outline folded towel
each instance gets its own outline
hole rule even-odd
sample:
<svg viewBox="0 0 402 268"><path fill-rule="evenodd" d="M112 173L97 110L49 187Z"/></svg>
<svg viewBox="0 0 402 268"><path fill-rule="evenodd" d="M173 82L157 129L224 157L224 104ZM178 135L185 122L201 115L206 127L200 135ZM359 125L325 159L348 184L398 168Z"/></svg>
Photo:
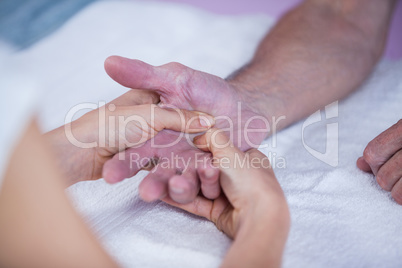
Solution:
<svg viewBox="0 0 402 268"><path fill-rule="evenodd" d="M402 236L399 229L402 217L402 207L393 202L389 194L377 185L373 176L356 169L355 161L369 141L402 117L402 61L396 62L382 62L371 77L360 89L347 99L331 106L311 118L288 128L263 142L268 147L260 149L271 158L277 176L285 192L291 210L292 226L284 257L284 267L402 267ZM224 77L249 60L259 41L274 21L266 16L225 16L215 15L185 6L148 1L140 2L113 2L95 3L77 15L57 32L28 50L19 53L28 65L35 66L35 72L47 94L43 97L40 121L45 131L63 124L66 113L73 106L82 102L108 101L123 93L124 89L108 78L103 69L103 61L107 56L115 54L138 59L157 65L176 60L191 67ZM68 191L76 207L113 257L125 267L218 267L232 241L209 222L159 202L145 203L138 198L138 184L147 172L141 173L116 185L108 185L103 180L79 183L70 187ZM339 142L337 147L326 146L326 139ZM331 157L326 160L324 152L328 149Z"/></svg>

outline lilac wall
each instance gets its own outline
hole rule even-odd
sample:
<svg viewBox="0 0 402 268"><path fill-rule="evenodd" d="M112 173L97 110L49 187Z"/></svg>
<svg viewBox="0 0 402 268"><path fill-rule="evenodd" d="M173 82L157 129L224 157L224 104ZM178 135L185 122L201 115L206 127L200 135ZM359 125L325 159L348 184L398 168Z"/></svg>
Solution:
<svg viewBox="0 0 402 268"><path fill-rule="evenodd" d="M158 0L161 1L167 1L190 4L219 14L233 14L256 13L265 13L273 16L278 17L292 7L302 0L280 0L282 1L274 0ZM385 55L387 58L398 59L402 59L402 1L398 1L398 4L393 19Z"/></svg>

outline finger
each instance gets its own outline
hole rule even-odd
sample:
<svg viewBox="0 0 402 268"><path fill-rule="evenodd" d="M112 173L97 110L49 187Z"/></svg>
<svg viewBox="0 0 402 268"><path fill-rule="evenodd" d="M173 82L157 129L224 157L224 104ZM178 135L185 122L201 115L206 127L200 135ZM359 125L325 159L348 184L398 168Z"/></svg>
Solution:
<svg viewBox="0 0 402 268"><path fill-rule="evenodd" d="M376 176L376 179L378 183L383 189L387 191L391 191L397 182L402 176L402 150L401 150L397 152L385 163L385 164L381 166Z"/></svg>
<svg viewBox="0 0 402 268"><path fill-rule="evenodd" d="M373 173L372 172L370 165L365 161L363 157L359 157L356 163L357 167L361 170L365 172Z"/></svg>
<svg viewBox="0 0 402 268"><path fill-rule="evenodd" d="M236 156L244 156L244 153L240 151L237 147L235 147L228 137L224 134L223 130L215 128L208 130L205 134L195 137L193 142L198 148L202 150L212 152L214 159L219 160L223 158L228 158L230 162L234 162Z"/></svg>
<svg viewBox="0 0 402 268"><path fill-rule="evenodd" d="M393 155L402 148L402 119L385 131L379 135L369 143L364 151L363 155L364 159L370 166L372 171L376 175L380 167Z"/></svg>
<svg viewBox="0 0 402 268"><path fill-rule="evenodd" d="M182 204L175 201L169 197L166 197L162 199L163 202L191 213L205 218L211 221L216 224L224 211L228 207L229 203L227 199L222 195L217 198L218 199L212 200L207 199L201 196L197 196L192 202L186 204Z"/></svg>
<svg viewBox="0 0 402 268"><path fill-rule="evenodd" d="M115 131L108 131L109 137L109 141L113 141L118 150L120 151L128 147L139 146L156 135L156 134L164 129L170 129L178 132L197 133L208 130L215 122L214 117L204 113L175 109L167 109L161 108L154 104L148 104L150 105L127 106L119 106L114 108L114 110L107 110L107 113L105 125L110 127L110 120L114 118L115 122L119 122L117 136Z"/></svg>
<svg viewBox="0 0 402 268"><path fill-rule="evenodd" d="M214 118L207 114L198 112L168 108L168 109L161 108L154 104L130 106L119 106L114 108L114 110L108 110L102 127L108 130L99 138L107 143L109 152L116 153L130 147L142 147L149 140L154 137L162 130L167 129L178 132L197 133L208 130L215 122ZM176 138L174 141L184 137L184 133L176 134L172 136ZM117 121L117 129L114 129Z"/></svg>
<svg viewBox="0 0 402 268"><path fill-rule="evenodd" d="M211 199L216 199L221 193L221 187L219 181L219 170L218 168L213 166L210 160L208 160L196 169L201 182L201 189L202 193L206 198Z"/></svg>
<svg viewBox="0 0 402 268"><path fill-rule="evenodd" d="M196 215L199 216L207 218L209 220L211 220L210 213L213 202L212 200L209 200L201 196L197 196L192 202L186 204L178 203L168 196L162 199L162 201L166 203L175 207L179 208Z"/></svg>
<svg viewBox="0 0 402 268"><path fill-rule="evenodd" d="M157 106L153 106L153 109L155 109L155 127L156 131L160 131L163 129L168 129L180 132L194 133L198 133L206 130L212 127L215 123L214 117L205 113L198 112L185 110L175 109L167 109L161 108ZM150 122L153 118L149 118L149 124L152 124L154 122Z"/></svg>
<svg viewBox="0 0 402 268"><path fill-rule="evenodd" d="M193 143L198 147L205 151L210 151L213 155L212 164L220 170L220 184L227 197L232 201L243 187L244 181L244 177L253 176L246 170L250 170L250 166L245 154L232 144L227 136L223 132L222 130L216 129L211 129L204 134L195 138Z"/></svg>
<svg viewBox="0 0 402 268"><path fill-rule="evenodd" d="M157 92L161 94L169 93L166 87L165 87L167 79L167 73L161 69L138 60L135 60L117 56L110 56L105 61L105 69L108 75L114 80L125 87L139 89L144 89L151 90Z"/></svg>
<svg viewBox="0 0 402 268"><path fill-rule="evenodd" d="M195 199L199 192L200 188L200 183L195 170L191 169L180 175L176 175L170 178L168 186L169 190L169 196L175 201L182 204L190 203Z"/></svg>
<svg viewBox="0 0 402 268"><path fill-rule="evenodd" d="M245 153L250 157L248 157L251 169L252 168L262 168L272 170L272 167L270 162L267 156L257 149L254 148L249 150Z"/></svg>
<svg viewBox="0 0 402 268"><path fill-rule="evenodd" d="M103 167L102 173L102 177L103 177L105 181L111 184L119 182L129 177L130 171L127 167L126 169L126 164L121 161L116 160L112 158L111 160L106 161Z"/></svg>
<svg viewBox="0 0 402 268"><path fill-rule="evenodd" d="M391 194L393 198L398 204L402 205L402 178L400 178L396 183L392 189Z"/></svg>
<svg viewBox="0 0 402 268"><path fill-rule="evenodd" d="M113 104L117 106L129 106L147 104L157 104L159 101L159 95L156 93L151 91L147 91L136 89L131 89L122 95L108 103L109 104Z"/></svg>
<svg viewBox="0 0 402 268"><path fill-rule="evenodd" d="M160 199L168 195L168 191L168 187L167 189L169 179L176 174L176 170L171 168L165 168L159 163L143 180L139 186L139 192L141 199L147 202L152 202Z"/></svg>
<svg viewBox="0 0 402 268"><path fill-rule="evenodd" d="M133 176L137 174L143 167L147 166L152 159L153 153L151 149L149 144L145 144L143 147L134 149L128 149L117 154L111 159L105 162L103 169L102 176L106 182L111 183L116 183Z"/></svg>

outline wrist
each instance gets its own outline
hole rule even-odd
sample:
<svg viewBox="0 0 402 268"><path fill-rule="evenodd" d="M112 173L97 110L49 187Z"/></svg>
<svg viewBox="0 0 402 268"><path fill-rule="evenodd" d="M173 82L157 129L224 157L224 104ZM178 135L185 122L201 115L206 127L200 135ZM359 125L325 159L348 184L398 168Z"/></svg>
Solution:
<svg viewBox="0 0 402 268"><path fill-rule="evenodd" d="M284 98L281 97L277 87L268 85L259 85L250 81L250 76L239 74L234 76L229 77L227 81L235 91L243 105L245 105L253 112L265 118L269 122L271 130L268 134L271 135L277 130L279 130L285 127L289 124L286 119Z"/></svg>
<svg viewBox="0 0 402 268"><path fill-rule="evenodd" d="M277 200L279 203L271 203L276 200L268 200L264 204L262 198L259 205L254 206L247 210L247 214L243 215L245 219L239 225L232 248L230 249L222 267L244 266L261 267L280 267L283 253L289 231L290 219L288 208L283 198ZM269 206L269 204L274 204L274 206Z"/></svg>
<svg viewBox="0 0 402 268"><path fill-rule="evenodd" d="M265 192L259 196L254 193L251 202L245 203L247 207L243 212L240 218L238 233L239 235L244 234L250 235L252 233L270 234L274 232L282 231L287 233L290 225L290 215L288 206L285 198L282 193L277 193L273 192L269 193Z"/></svg>
<svg viewBox="0 0 402 268"><path fill-rule="evenodd" d="M78 147L72 143L67 136L65 126L62 126L44 134L44 136L47 141L51 146L54 154L61 170L64 174L68 185L71 185L80 181L84 180L88 180L92 178L93 171L91 166L93 165L94 150L89 148L87 149Z"/></svg>

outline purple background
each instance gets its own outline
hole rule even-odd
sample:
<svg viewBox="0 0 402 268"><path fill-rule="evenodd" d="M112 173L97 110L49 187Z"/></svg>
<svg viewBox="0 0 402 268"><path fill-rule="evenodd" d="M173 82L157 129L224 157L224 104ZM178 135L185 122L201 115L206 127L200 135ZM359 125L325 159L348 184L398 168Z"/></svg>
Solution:
<svg viewBox="0 0 402 268"><path fill-rule="evenodd" d="M161 1L168 1L188 4L221 14L239 14L262 13L268 14L277 18L281 16L282 14L301 1L302 0L223 0L158 0ZM402 1L398 1L392 22L385 55L386 58L398 59L402 59Z"/></svg>

